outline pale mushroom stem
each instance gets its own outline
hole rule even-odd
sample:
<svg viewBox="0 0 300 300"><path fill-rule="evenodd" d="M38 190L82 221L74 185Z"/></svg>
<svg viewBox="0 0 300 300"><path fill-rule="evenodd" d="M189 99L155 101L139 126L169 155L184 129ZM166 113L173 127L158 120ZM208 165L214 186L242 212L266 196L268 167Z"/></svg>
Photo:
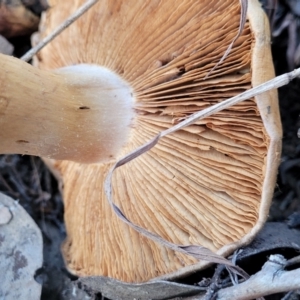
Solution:
<svg viewBox="0 0 300 300"><path fill-rule="evenodd" d="M68 67L54 71L43 71L17 59L0 54L0 124L1 128L0 135L0 153L5 154L11 153L28 154L63 160L71 160L86 163L98 162L108 160L114 157L127 141L133 116L133 92L129 85L117 75L108 69L93 65L79 65Z"/></svg>

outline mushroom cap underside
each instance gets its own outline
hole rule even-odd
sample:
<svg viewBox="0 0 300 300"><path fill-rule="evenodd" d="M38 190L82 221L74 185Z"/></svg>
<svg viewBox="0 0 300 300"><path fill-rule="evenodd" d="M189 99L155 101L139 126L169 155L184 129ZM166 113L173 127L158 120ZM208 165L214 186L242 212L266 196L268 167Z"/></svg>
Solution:
<svg viewBox="0 0 300 300"><path fill-rule="evenodd" d="M240 1L224 0L194 1L150 0L136 1L102 0L67 29L38 55L40 68L53 69L81 63L89 63L103 66L117 73L130 84L134 91L135 102L134 107L135 117L128 142L120 152L119 157L135 149L152 138L159 132L185 119L193 113L236 95L273 77L274 73L271 59L267 21L257 0L249 0L248 19L242 33L235 43L229 55L205 78L208 73L219 61L238 32L240 17ZM161 139L156 146L146 153L116 170L112 182L115 202L131 221L174 243L202 245L224 256L251 240L265 222L273 191L280 154L280 143L281 131L276 92L272 91L227 109ZM103 184L108 171L114 162L85 165L67 161L55 161L55 167L60 171L64 184L65 219L68 237L64 247L64 253L69 269L81 276L102 275L130 282L140 282L181 270L196 270L202 263L193 258L166 248L140 235L117 218L111 210L103 190ZM43 35L47 35L85 1L51 0L51 7L43 24Z"/></svg>

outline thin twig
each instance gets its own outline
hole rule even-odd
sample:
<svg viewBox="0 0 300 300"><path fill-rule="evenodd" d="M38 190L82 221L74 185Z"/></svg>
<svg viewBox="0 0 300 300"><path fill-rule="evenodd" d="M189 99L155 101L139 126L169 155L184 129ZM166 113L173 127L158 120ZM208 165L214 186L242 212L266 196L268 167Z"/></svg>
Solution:
<svg viewBox="0 0 300 300"><path fill-rule="evenodd" d="M99 1L97 0L89 0L83 5L72 15L68 18L50 34L39 43L20 58L20 59L24 61L28 61L39 51L50 42L64 30L69 26L81 16L90 8Z"/></svg>
<svg viewBox="0 0 300 300"><path fill-rule="evenodd" d="M273 79L266 82L245 92L207 108L203 110L193 114L188 118L176 125L160 133L162 137L167 135L192 124L198 120L203 119L218 112L228 108L241 102L263 93L272 89L276 89L283 86L288 84L292 80L300 76L300 67L291 72L278 76Z"/></svg>
<svg viewBox="0 0 300 300"><path fill-rule="evenodd" d="M238 277L236 273L232 272L231 272L230 268L227 268L227 270L229 274L229 276L233 285L235 285L239 283ZM237 258L239 254L244 250L241 249L239 249L235 251L232 256L231 260L234 265L236 265Z"/></svg>
<svg viewBox="0 0 300 300"><path fill-rule="evenodd" d="M233 299L238 300L245 300L256 299L260 297L282 292L293 291L298 290L300 286L300 269L289 271L284 271L282 266L286 264L286 261L284 257L280 255L271 255L269 261L266 262L260 271L253 275L247 280L237 285L221 289L216 294L216 300L229 300ZM185 298L191 300L205 300L205 294Z"/></svg>
<svg viewBox="0 0 300 300"><path fill-rule="evenodd" d="M295 291L291 291L289 292L282 298L280 299L283 300L287 300L296 299L294 298L293 297L294 293L295 295Z"/></svg>
<svg viewBox="0 0 300 300"><path fill-rule="evenodd" d="M215 293L221 288L221 284L220 286L222 272L225 270L225 266L223 265L217 265L215 272L211 280L211 283L207 290L205 295L204 300L209 300L214 299Z"/></svg>
<svg viewBox="0 0 300 300"><path fill-rule="evenodd" d="M300 262L300 255L295 257L291 259L289 259L286 263L285 268L291 266L295 264L299 264ZM300 289L300 286L299 287Z"/></svg>
<svg viewBox="0 0 300 300"><path fill-rule="evenodd" d="M283 271L282 265L287 261L280 255L271 255L269 261L265 263L261 271L252 276L246 281L236 286L234 286L224 289L220 290L217 294L217 299L227 300L228 299L245 300L254 299L262 296L299 289L300 285L300 268L292 271Z"/></svg>

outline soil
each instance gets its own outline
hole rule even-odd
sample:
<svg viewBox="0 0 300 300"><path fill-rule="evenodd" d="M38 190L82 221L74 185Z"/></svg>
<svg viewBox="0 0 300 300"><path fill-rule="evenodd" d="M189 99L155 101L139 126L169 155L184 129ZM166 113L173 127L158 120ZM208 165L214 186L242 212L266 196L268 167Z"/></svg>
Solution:
<svg viewBox="0 0 300 300"><path fill-rule="evenodd" d="M42 269L37 272L36 279L43 284L42 295L42 300L63 299L69 299L67 291L70 281L77 279L66 271L60 251L60 245L64 239L66 234L63 219L63 205L57 183L40 158L35 157L12 155L0 155L0 191L19 201L40 227L44 240L44 264ZM282 160L279 170L277 183L272 206L270 212L269 221L284 222L289 218L289 224L295 227L300 226L300 146L297 134L300 124L299 116L300 110L300 79L297 79L279 90L279 99L284 133L283 142ZM289 46L289 36L290 32L287 27L277 36L273 38L272 49L277 76L290 70L287 53ZM30 40L27 36L14 38L9 41L15 46L14 56L21 57L30 47ZM279 1L281 10L277 15L277 29L285 15L290 13L300 22L300 18L294 11L291 3L296 1ZM275 1L265 0L264 4L270 14L270 8L275 16L271 5ZM297 28L296 36L300 34L300 27Z"/></svg>

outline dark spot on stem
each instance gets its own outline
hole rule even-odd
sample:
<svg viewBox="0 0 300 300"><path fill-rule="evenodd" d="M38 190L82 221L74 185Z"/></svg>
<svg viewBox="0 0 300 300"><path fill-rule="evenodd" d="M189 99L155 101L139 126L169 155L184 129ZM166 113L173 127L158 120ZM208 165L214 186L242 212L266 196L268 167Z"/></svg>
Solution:
<svg viewBox="0 0 300 300"><path fill-rule="evenodd" d="M179 71L177 75L179 76L183 76L181 75L185 74L186 70L184 66L180 66L182 67L179 67Z"/></svg>
<svg viewBox="0 0 300 300"><path fill-rule="evenodd" d="M78 108L81 110L86 110L91 108L87 106L86 106L82 106Z"/></svg>
<svg viewBox="0 0 300 300"><path fill-rule="evenodd" d="M23 140L17 140L16 143L29 143L29 141Z"/></svg>

